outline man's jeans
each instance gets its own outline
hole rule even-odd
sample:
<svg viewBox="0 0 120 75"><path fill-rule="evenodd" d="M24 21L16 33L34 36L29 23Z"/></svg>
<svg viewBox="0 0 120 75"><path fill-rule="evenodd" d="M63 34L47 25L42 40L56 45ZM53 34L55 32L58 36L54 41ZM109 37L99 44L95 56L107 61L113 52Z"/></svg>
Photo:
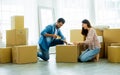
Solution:
<svg viewBox="0 0 120 75"><path fill-rule="evenodd" d="M39 57L45 61L49 60L49 50L45 50L41 47L40 43L39 46L41 50L41 52L38 52L37 55ZM60 39L55 39L50 43L50 47L53 46L59 45L60 44L64 44L64 42Z"/></svg>
<svg viewBox="0 0 120 75"><path fill-rule="evenodd" d="M88 49L87 49L84 51L82 53L79 57L79 59L83 62L84 62L88 61L92 59L100 52L100 48L96 48L92 50Z"/></svg>

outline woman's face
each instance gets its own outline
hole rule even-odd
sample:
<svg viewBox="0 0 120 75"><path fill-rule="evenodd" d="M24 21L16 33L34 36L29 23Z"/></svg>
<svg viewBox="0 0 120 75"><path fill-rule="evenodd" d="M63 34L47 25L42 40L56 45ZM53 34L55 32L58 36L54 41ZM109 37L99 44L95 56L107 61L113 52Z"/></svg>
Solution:
<svg viewBox="0 0 120 75"><path fill-rule="evenodd" d="M84 29L88 29L88 28L87 24L83 23L82 22L82 26Z"/></svg>

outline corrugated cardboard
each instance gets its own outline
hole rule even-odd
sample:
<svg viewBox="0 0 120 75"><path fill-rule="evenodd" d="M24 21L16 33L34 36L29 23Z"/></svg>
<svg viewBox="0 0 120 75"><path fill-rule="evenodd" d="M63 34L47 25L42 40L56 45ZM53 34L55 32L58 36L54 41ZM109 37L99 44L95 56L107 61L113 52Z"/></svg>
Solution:
<svg viewBox="0 0 120 75"><path fill-rule="evenodd" d="M120 46L120 43L111 43L111 46Z"/></svg>
<svg viewBox="0 0 120 75"><path fill-rule="evenodd" d="M81 34L81 30L79 29L72 29L74 30L70 30L70 42L76 42L83 41L84 40L84 36Z"/></svg>
<svg viewBox="0 0 120 75"><path fill-rule="evenodd" d="M104 36L104 41L107 42L120 42L120 29L108 29L104 30L103 35L104 35L103 38Z"/></svg>
<svg viewBox="0 0 120 75"><path fill-rule="evenodd" d="M95 29L98 36L103 36L103 30Z"/></svg>
<svg viewBox="0 0 120 75"><path fill-rule="evenodd" d="M104 43L99 43L101 44L100 53L100 58L104 58L105 57L104 53L105 53L104 47Z"/></svg>
<svg viewBox="0 0 120 75"><path fill-rule="evenodd" d="M84 37L81 33L81 29L72 29L74 30L70 30L70 42L74 42L77 41L75 42L84 41ZM103 36L103 30L95 29L98 36Z"/></svg>
<svg viewBox="0 0 120 75"><path fill-rule="evenodd" d="M11 29L23 29L24 27L24 16L12 16L11 19Z"/></svg>
<svg viewBox="0 0 120 75"><path fill-rule="evenodd" d="M12 53L13 63L21 64L26 63L30 63L37 62L37 46L16 46L12 48Z"/></svg>
<svg viewBox="0 0 120 75"><path fill-rule="evenodd" d="M120 62L120 46L108 46L108 61L113 62Z"/></svg>
<svg viewBox="0 0 120 75"><path fill-rule="evenodd" d="M105 58L109 57L108 56L108 46L112 45L111 44L111 42L105 42Z"/></svg>
<svg viewBox="0 0 120 75"><path fill-rule="evenodd" d="M28 42L28 29L15 29L11 30L7 30L6 33L6 43L7 47L10 46L24 45L26 45Z"/></svg>
<svg viewBox="0 0 120 75"><path fill-rule="evenodd" d="M0 63L9 63L13 60L11 59L12 57L12 48L0 48Z"/></svg>
<svg viewBox="0 0 120 75"><path fill-rule="evenodd" d="M79 47L74 45L60 45L56 46L56 62L77 62L78 61L78 57L80 52L79 51Z"/></svg>

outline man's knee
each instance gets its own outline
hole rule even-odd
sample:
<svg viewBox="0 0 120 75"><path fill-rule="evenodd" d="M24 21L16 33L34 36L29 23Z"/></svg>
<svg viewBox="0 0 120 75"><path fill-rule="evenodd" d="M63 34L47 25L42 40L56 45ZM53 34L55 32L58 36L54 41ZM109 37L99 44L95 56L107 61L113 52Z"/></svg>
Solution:
<svg viewBox="0 0 120 75"><path fill-rule="evenodd" d="M46 57L42 60L47 61L49 60L49 57Z"/></svg>

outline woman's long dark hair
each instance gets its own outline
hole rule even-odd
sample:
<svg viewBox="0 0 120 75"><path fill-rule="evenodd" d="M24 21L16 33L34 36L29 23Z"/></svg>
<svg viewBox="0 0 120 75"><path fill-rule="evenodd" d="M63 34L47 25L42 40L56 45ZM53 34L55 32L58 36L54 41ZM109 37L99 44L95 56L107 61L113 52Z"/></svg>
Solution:
<svg viewBox="0 0 120 75"><path fill-rule="evenodd" d="M88 28L91 28L92 27L90 23L87 19L84 19L82 22L82 23L87 24ZM88 30L83 28L82 26L82 30L81 34L86 37L88 33Z"/></svg>

